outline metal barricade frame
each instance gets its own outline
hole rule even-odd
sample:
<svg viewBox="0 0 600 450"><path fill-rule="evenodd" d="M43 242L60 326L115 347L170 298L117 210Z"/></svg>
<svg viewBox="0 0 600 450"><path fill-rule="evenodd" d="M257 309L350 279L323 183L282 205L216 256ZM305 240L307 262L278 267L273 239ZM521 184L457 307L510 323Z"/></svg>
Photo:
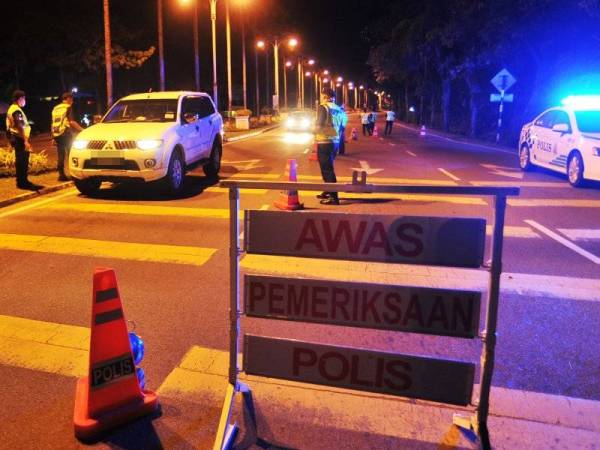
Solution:
<svg viewBox="0 0 600 450"><path fill-rule="evenodd" d="M237 431L237 424L230 424L232 408L236 393L250 395L250 388L238 380L238 359L241 309L240 304L240 256L242 252L240 245L240 227L239 223L240 189L295 190L355 193L396 193L483 196L491 196L494 200L493 208L494 212L491 248L491 266L483 266L489 273L486 315L484 330L479 336L483 343L481 359L479 400L476 405L475 416L454 415L453 423L462 428L473 432L479 437L482 449L491 449L487 420L489 413L489 400L494 364L502 261L505 215L508 196L517 196L521 192L519 187L500 187L385 185L368 184L365 172L354 171L352 184L330 183L313 183L231 180L221 181L220 187L229 188L230 238L229 256L230 262L230 301L229 312L230 324L228 385L213 450L228 449L234 442Z"/></svg>

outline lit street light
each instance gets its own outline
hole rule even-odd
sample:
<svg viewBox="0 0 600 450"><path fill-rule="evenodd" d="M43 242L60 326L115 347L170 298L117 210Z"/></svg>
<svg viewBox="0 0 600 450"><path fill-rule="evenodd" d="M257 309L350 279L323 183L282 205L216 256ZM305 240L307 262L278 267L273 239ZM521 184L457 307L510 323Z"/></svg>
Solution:
<svg viewBox="0 0 600 450"><path fill-rule="evenodd" d="M200 75L199 52L199 42L198 19L198 2L199 0L180 0L180 3L185 6L186 6L192 1L194 5L193 16L193 33L194 55L194 60L195 90L200 92ZM159 5L159 33L162 34L162 12ZM163 44L160 39L159 41L159 45ZM160 90L164 90L163 86Z"/></svg>

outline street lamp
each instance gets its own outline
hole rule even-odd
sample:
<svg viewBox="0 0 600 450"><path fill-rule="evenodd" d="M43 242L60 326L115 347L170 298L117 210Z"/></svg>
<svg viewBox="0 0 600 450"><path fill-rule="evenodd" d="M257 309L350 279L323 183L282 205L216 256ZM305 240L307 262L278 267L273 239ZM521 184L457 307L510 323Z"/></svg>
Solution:
<svg viewBox="0 0 600 450"><path fill-rule="evenodd" d="M265 47L265 41L260 40L256 43L255 50L255 84L256 96L255 101L256 113L257 117L260 116L260 99L259 78L258 55L258 49L263 50Z"/></svg>
<svg viewBox="0 0 600 450"><path fill-rule="evenodd" d="M291 68L293 65L291 61L286 61L283 73L284 91L284 103L286 110L288 107L288 103L287 84L287 70Z"/></svg>
<svg viewBox="0 0 600 450"><path fill-rule="evenodd" d="M111 47L110 19L109 4L109 0L103 0L104 35L105 39L105 48L104 48L106 75L107 110L112 105L113 99L113 89L112 70Z"/></svg>
<svg viewBox="0 0 600 450"><path fill-rule="evenodd" d="M200 76L199 53L199 43L198 20L198 0L179 0L181 5L187 6L192 1L194 5L193 18L193 32L194 54L194 63L195 85L196 92L200 90ZM160 52L160 46L162 45L162 9L159 5L159 33L161 37L159 40L159 54ZM159 55L161 62L163 58ZM163 0L159 0L160 4ZM160 89L164 90L164 86ZM164 71L164 67L161 68Z"/></svg>
<svg viewBox="0 0 600 450"><path fill-rule="evenodd" d="M163 11L162 0L157 0L158 32L158 38L159 60L159 70L160 90L165 92L165 72L164 57L163 18Z"/></svg>
<svg viewBox="0 0 600 450"><path fill-rule="evenodd" d="M212 31L212 47L213 69L213 100L218 110L218 93L217 70L217 64L216 57L217 59L216 48L216 6L217 0L210 0L211 25Z"/></svg>
<svg viewBox="0 0 600 450"><path fill-rule="evenodd" d="M273 109L279 109L279 99L280 95L279 86L279 49L282 43L279 37L276 37L271 40L270 44L273 46L274 54L274 88ZM290 50L296 49L294 48L298 46L298 40L292 37L287 40L287 44ZM266 41L262 40L257 43L257 45L261 50L266 48ZM287 80L285 78L283 83L287 84ZM284 68L284 77L286 76ZM268 59L268 51L266 54ZM268 68L268 62L267 65Z"/></svg>
<svg viewBox="0 0 600 450"><path fill-rule="evenodd" d="M225 0L226 18L226 41L227 63L227 75L228 97L228 111L232 111L232 78L231 55L231 32L230 19L229 4L229 0Z"/></svg>

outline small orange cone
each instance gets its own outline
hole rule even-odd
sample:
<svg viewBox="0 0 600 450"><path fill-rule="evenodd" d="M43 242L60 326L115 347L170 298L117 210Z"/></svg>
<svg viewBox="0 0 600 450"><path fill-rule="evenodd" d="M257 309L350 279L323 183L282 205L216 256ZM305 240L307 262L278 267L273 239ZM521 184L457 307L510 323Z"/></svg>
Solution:
<svg viewBox="0 0 600 450"><path fill-rule="evenodd" d="M310 161L318 161L318 155L317 150L318 146L316 140L313 145L313 148L309 158Z"/></svg>
<svg viewBox="0 0 600 450"><path fill-rule="evenodd" d="M420 129L420 133L418 134L422 137L425 137L426 135L426 129L425 125L422 125Z"/></svg>
<svg viewBox="0 0 600 450"><path fill-rule="evenodd" d="M356 141L357 139L358 141L358 132L356 128L354 127L351 132L352 140Z"/></svg>
<svg viewBox="0 0 600 450"><path fill-rule="evenodd" d="M378 137L379 135L378 129L377 125L374 126L373 135L374 137Z"/></svg>
<svg viewBox="0 0 600 450"><path fill-rule="evenodd" d="M103 432L139 417L156 411L158 407L158 396L153 392L141 389L137 376L126 323L119 294L114 269L96 269L93 281L92 321L89 360L89 375L77 380L74 414L75 435L80 439L87 440L95 439Z"/></svg>
<svg viewBox="0 0 600 450"><path fill-rule="evenodd" d="M274 206L280 209L285 210L299 210L304 208L303 204L300 203L298 193L296 190L291 191L282 191L280 195L280 199L278 201L274 202ZM295 159L289 159L286 166L286 176L288 177L288 181L293 182L297 182L297 164Z"/></svg>

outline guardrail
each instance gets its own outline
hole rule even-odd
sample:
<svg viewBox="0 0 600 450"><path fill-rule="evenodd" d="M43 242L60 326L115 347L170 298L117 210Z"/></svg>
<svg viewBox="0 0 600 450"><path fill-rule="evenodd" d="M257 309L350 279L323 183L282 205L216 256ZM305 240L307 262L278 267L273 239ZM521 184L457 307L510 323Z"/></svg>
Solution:
<svg viewBox="0 0 600 450"><path fill-rule="evenodd" d="M249 396L250 388L239 380L238 356L240 336L240 256L239 189L298 190L356 193L394 193L493 196L494 214L485 330L479 335L481 293L454 289L436 289L335 282L338 297L321 297L308 313L307 300L288 299L288 308L273 305L283 297L272 297L268 307L265 301L269 285L287 283L291 292L326 291L331 284L327 280L289 279L246 274L244 294L246 316L424 333L464 338L481 338L483 342L479 396L475 416L454 415L454 424L477 433L483 449L491 448L487 421L495 352L496 332L502 261L503 234L507 196L519 196L519 188L501 187L374 185L366 183L366 174L354 172L352 184L243 181L224 181L219 185L229 189L230 230L230 341L229 382L214 449L228 448L234 443L237 426L230 423L232 405L236 392ZM245 213L245 252L260 254L478 268L484 267L485 219L362 215L321 212L293 212L252 210ZM250 374L430 400L445 403L463 405L471 404L475 364L469 363L294 341L245 335L244 370ZM429 312L429 319L410 323L406 320L381 319L385 307L390 314L394 309L393 302L403 297L412 299L410 304ZM381 302L369 301L370 317L357 306L361 300L354 292L359 288L368 298L369 292L377 292ZM293 239L279 240L270 230L275 227L285 230ZM337 359L340 372L332 374L327 358ZM360 365L366 358L376 362L370 366ZM401 371L408 367L412 376ZM328 315L326 311L340 312Z"/></svg>

